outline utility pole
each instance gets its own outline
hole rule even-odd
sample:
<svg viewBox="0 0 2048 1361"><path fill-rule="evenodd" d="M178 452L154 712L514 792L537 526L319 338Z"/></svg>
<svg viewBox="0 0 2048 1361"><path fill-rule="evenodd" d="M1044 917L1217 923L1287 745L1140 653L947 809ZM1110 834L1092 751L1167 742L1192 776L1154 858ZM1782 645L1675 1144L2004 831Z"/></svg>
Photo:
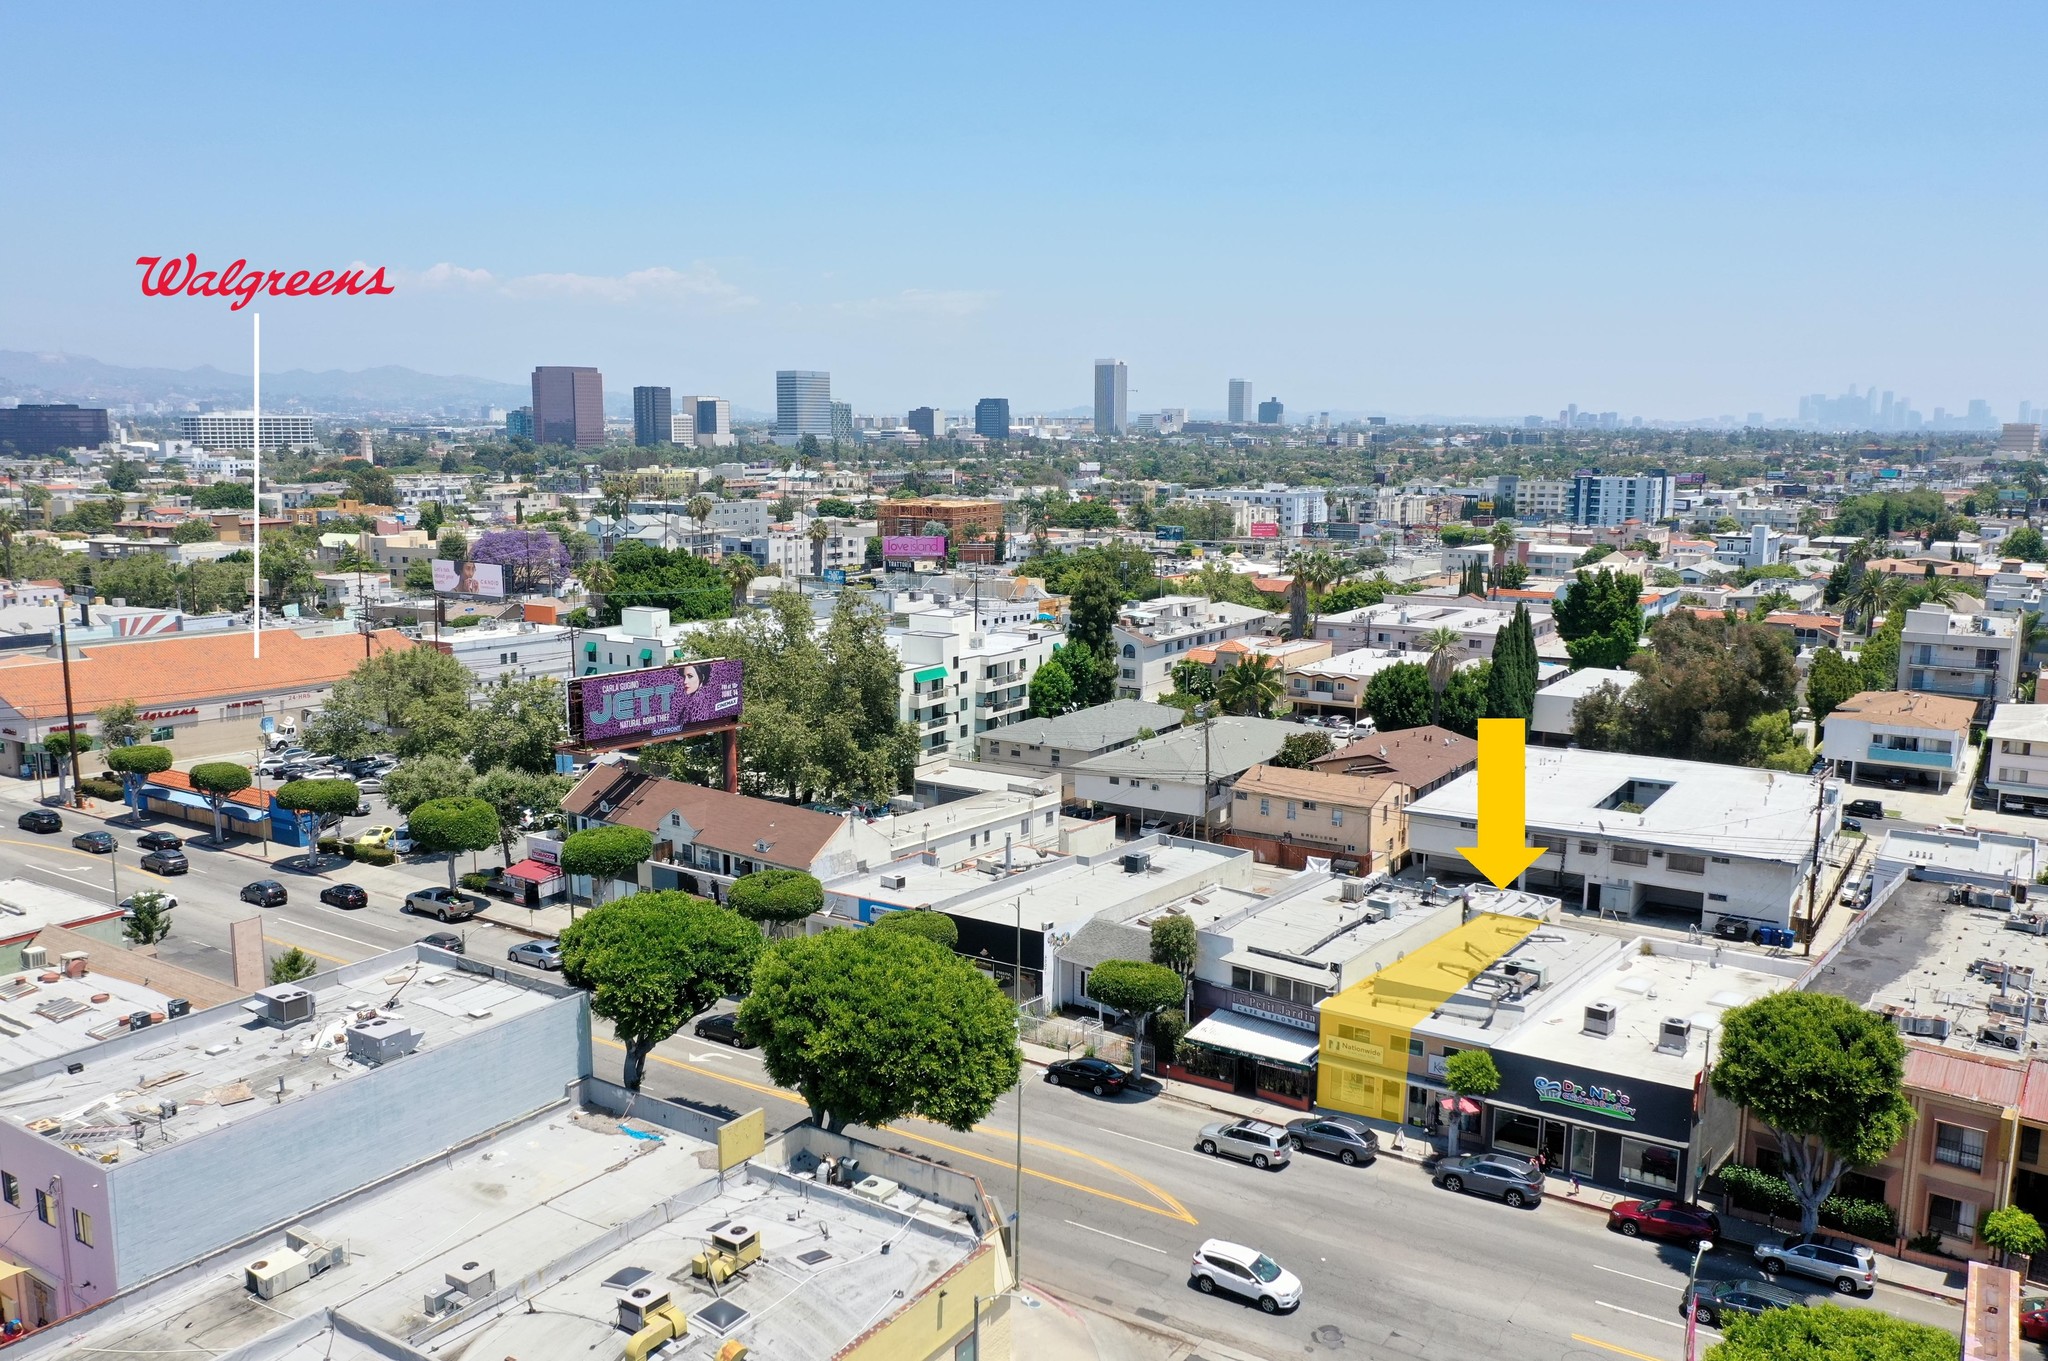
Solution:
<svg viewBox="0 0 2048 1361"><path fill-rule="evenodd" d="M1013 1274L1020 1288L1022 1283L1021 1258L1022 1209L1021 1202L1023 1146L1022 1121L1025 1085L1020 1074L1016 1094L1016 1140L1013 1200ZM1014 990L1016 994L1017 1022L1021 1041L1023 1026L1021 939L1021 893L1014 901L1016 928L1013 965ZM1006 835L1006 861L1008 854L1008 839Z"/></svg>
<svg viewBox="0 0 2048 1361"><path fill-rule="evenodd" d="M1817 895L1822 853L1822 837L1826 784L1825 768L1817 778L1817 795L1811 870L1809 876L1806 938L1803 944L1802 957L1810 957L1813 937L1818 925L1819 905Z"/></svg>
<svg viewBox="0 0 2048 1361"><path fill-rule="evenodd" d="M72 807L82 807L82 798L79 791L80 772L78 747L79 743L78 725L75 717L68 643L68 609L71 601L67 595L60 599L59 612L60 661L64 694L67 726L67 740L72 781Z"/></svg>

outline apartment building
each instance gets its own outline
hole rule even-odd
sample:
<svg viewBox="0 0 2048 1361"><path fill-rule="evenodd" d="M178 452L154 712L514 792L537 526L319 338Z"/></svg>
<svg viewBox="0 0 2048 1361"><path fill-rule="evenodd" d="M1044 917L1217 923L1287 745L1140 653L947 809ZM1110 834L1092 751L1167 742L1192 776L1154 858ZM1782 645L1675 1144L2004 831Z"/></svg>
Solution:
<svg viewBox="0 0 2048 1361"><path fill-rule="evenodd" d="M1850 782L1878 780L1890 784L1933 785L1937 793L1968 777L1971 748L1968 735L1977 706L1971 699L1906 691L1879 691L1856 694L1836 707L1824 721L1823 755Z"/></svg>
<svg viewBox="0 0 2048 1361"><path fill-rule="evenodd" d="M1411 653L1423 649L1423 638L1441 627L1461 635L1456 653L1461 658L1489 659L1497 635L1511 617L1516 602L1412 596L1321 617L1316 623L1316 635L1332 642L1334 656L1362 648ZM1531 629L1539 650L1557 642L1555 622L1547 605L1530 606Z"/></svg>
<svg viewBox="0 0 2048 1361"><path fill-rule="evenodd" d="M1158 825L1192 830L1207 820L1213 827L1227 817L1233 805L1230 786L1234 778L1279 754L1287 738L1301 731L1296 725L1258 718L1226 717L1191 725L1088 760L1075 768L1075 796L1124 817L1135 827Z"/></svg>
<svg viewBox="0 0 2048 1361"><path fill-rule="evenodd" d="M1564 519L1568 516L1572 503L1573 482L1553 479L1519 479L1514 487L1513 512L1518 519L1545 522Z"/></svg>
<svg viewBox="0 0 2048 1361"><path fill-rule="evenodd" d="M953 497L893 499L880 502L875 506L879 534L883 536L923 536L928 524L937 523L950 541L959 538L965 530L975 529L990 535L1004 523L1005 503L995 500Z"/></svg>
<svg viewBox="0 0 2048 1361"><path fill-rule="evenodd" d="M1605 475L1596 471L1576 473L1572 481L1567 517L1573 524L1614 527L1633 521L1649 524L1670 517L1676 485L1675 479L1660 472L1642 475Z"/></svg>
<svg viewBox="0 0 2048 1361"><path fill-rule="evenodd" d="M1176 707L1124 699L1052 717L1024 719L978 737L978 758L984 764L1014 769L1036 776L1059 779L1071 790L1074 767L1090 758L1131 745L1146 736L1174 731L1182 724L1186 714Z"/></svg>
<svg viewBox="0 0 2048 1361"><path fill-rule="evenodd" d="M1983 780L1996 797L2001 811L2035 811L2048 806L2048 704L2000 703L1992 715L1985 734Z"/></svg>
<svg viewBox="0 0 2048 1361"><path fill-rule="evenodd" d="M1029 715L1029 679L1066 637L1056 626L1002 627L977 618L972 607L947 606L912 614L887 629L885 637L900 659L901 717L916 729L921 763L956 754L972 756L978 736L1023 720Z"/></svg>
<svg viewBox="0 0 2048 1361"><path fill-rule="evenodd" d="M1318 487L1290 487L1280 483L1270 483L1257 488L1207 488L1190 490L1187 494L1189 500L1207 503L1222 503L1270 512L1282 538L1297 538L1309 532L1309 526L1327 524L1330 518L1325 490Z"/></svg>
<svg viewBox="0 0 2048 1361"><path fill-rule="evenodd" d="M543 677L564 679L575 673L571 669L573 657L570 630L561 625L524 621L511 624L484 625L476 628L443 630L439 637L427 640L427 644L459 660L482 687L495 684L501 680L523 680Z"/></svg>
<svg viewBox="0 0 2048 1361"><path fill-rule="evenodd" d="M1417 661L1414 655L1396 648L1360 647L1294 668L1286 677L1287 697L1295 712L1309 716L1346 718L1356 722L1364 716L1363 699L1373 676L1392 666ZM1476 655L1460 658L1459 665L1473 665L1484 658Z"/></svg>
<svg viewBox="0 0 2048 1361"><path fill-rule="evenodd" d="M1898 688L1976 700L1979 717L1988 713L1992 705L2014 695L2019 680L2020 644L2017 618L2006 615L1956 613L1939 604L1925 604L1909 610L1904 621L1899 652Z"/></svg>
<svg viewBox="0 0 2048 1361"><path fill-rule="evenodd" d="M1227 640L1265 633L1273 627L1278 617L1270 609L1211 601L1202 596L1172 595L1127 605L1112 632L1118 668L1117 697L1150 700L1173 690L1171 669L1193 649L1212 647Z"/></svg>
<svg viewBox="0 0 2048 1361"><path fill-rule="evenodd" d="M1409 787L1390 777L1369 778L1261 764L1246 771L1233 782L1229 828L1222 841L1254 851L1261 863L1302 870L1310 858L1325 859L1337 873L1361 875L1398 871L1406 861L1407 821L1404 810L1413 793Z"/></svg>

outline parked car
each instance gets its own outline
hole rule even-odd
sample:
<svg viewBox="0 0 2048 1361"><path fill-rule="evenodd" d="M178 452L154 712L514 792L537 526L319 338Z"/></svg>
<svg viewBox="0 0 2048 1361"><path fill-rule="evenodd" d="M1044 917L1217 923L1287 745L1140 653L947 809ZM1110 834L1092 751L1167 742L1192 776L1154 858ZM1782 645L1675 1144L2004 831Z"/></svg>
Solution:
<svg viewBox="0 0 2048 1361"><path fill-rule="evenodd" d="M1113 1064L1099 1058L1086 1057L1057 1061L1047 1066L1044 1080L1052 1084L1089 1090L1096 1096L1115 1096L1121 1093L1128 1083L1128 1074Z"/></svg>
<svg viewBox="0 0 2048 1361"><path fill-rule="evenodd" d="M556 971L562 968L561 950L558 942L551 941L526 941L512 946L508 951L508 961L519 963L545 971Z"/></svg>
<svg viewBox="0 0 2048 1361"><path fill-rule="evenodd" d="M1852 875L1843 881L1839 895L1839 902L1845 906L1860 907L1865 893L1866 885L1862 875Z"/></svg>
<svg viewBox="0 0 2048 1361"><path fill-rule="evenodd" d="M1716 937L1724 940L1745 941L1749 939L1754 924L1740 917L1723 916L1716 920L1712 930Z"/></svg>
<svg viewBox="0 0 2048 1361"><path fill-rule="evenodd" d="M418 943L441 949L459 955L466 953L463 937L459 933L442 931L432 933L421 938Z"/></svg>
<svg viewBox="0 0 2048 1361"><path fill-rule="evenodd" d="M271 756L258 761L254 772L261 777L274 779L282 777L290 763L279 757Z"/></svg>
<svg viewBox="0 0 2048 1361"><path fill-rule="evenodd" d="M1434 1179L1439 1186L1454 1192L1468 1190L1500 1198L1512 1208L1539 1203L1544 1193L1543 1175L1529 1161L1495 1153L1481 1153L1445 1159L1439 1165Z"/></svg>
<svg viewBox="0 0 2048 1361"><path fill-rule="evenodd" d="M323 889L318 896L320 902L342 909L359 909L367 905L367 892L356 884L344 882L333 884Z"/></svg>
<svg viewBox="0 0 2048 1361"><path fill-rule="evenodd" d="M259 880L244 886L239 893L239 900L263 907L282 906L288 901L288 894L285 886L275 880Z"/></svg>
<svg viewBox="0 0 2048 1361"><path fill-rule="evenodd" d="M1287 1123L1286 1130L1293 1148L1298 1151L1311 1151L1332 1155L1347 1166L1375 1161L1379 1150L1378 1136L1375 1131L1356 1118L1341 1114L1298 1118Z"/></svg>
<svg viewBox="0 0 2048 1361"><path fill-rule="evenodd" d="M281 763L300 763L313 759L313 753L300 746L288 745L280 747L273 745L268 759L275 760Z"/></svg>
<svg viewBox="0 0 2048 1361"><path fill-rule="evenodd" d="M1268 1315L1297 1308L1302 1299L1302 1282L1263 1252L1221 1239L1209 1239L1197 1249L1191 1262L1190 1278L1200 1292L1211 1295L1219 1289L1257 1303Z"/></svg>
<svg viewBox="0 0 2048 1361"><path fill-rule="evenodd" d="M1859 818L1883 819L1884 811L1881 801L1873 799L1857 799L1847 803L1844 810L1847 815Z"/></svg>
<svg viewBox="0 0 2048 1361"><path fill-rule="evenodd" d="M1844 817L1841 822L1841 828L1846 831L1863 832L1863 823L1855 817Z"/></svg>
<svg viewBox="0 0 2048 1361"><path fill-rule="evenodd" d="M366 775L354 779L359 791L366 794L381 793L383 788L383 781L380 775Z"/></svg>
<svg viewBox="0 0 2048 1361"><path fill-rule="evenodd" d="M1778 1244L1759 1243L1753 1251L1764 1273L1774 1276L1786 1271L1827 1282L1841 1293L1848 1294L1873 1292L1877 1277L1875 1252L1867 1246L1824 1237L1802 1238L1795 1235Z"/></svg>
<svg viewBox="0 0 2048 1361"><path fill-rule="evenodd" d="M116 851L117 844L111 833L101 830L80 832L72 837L71 846L95 854L107 854Z"/></svg>
<svg viewBox="0 0 2048 1361"><path fill-rule="evenodd" d="M434 916L444 922L467 919L473 917L487 905L479 898L440 887L414 891L405 898L404 910L411 913Z"/></svg>
<svg viewBox="0 0 2048 1361"><path fill-rule="evenodd" d="M166 910L177 908L178 900L174 894L145 890L159 900L159 907ZM130 895L122 900L120 905L125 916L133 916L136 900L144 894L138 893Z"/></svg>
<svg viewBox="0 0 2048 1361"><path fill-rule="evenodd" d="M395 835L395 828L388 825L376 825L363 829L353 840L358 847L385 848Z"/></svg>
<svg viewBox="0 0 2048 1361"><path fill-rule="evenodd" d="M1286 1127L1268 1122L1248 1118L1229 1122L1218 1122L1204 1126L1199 1132L1196 1149L1204 1154L1227 1156L1243 1160L1260 1169L1285 1167L1291 1159L1291 1148Z"/></svg>
<svg viewBox="0 0 2048 1361"><path fill-rule="evenodd" d="M410 854L415 847L407 824L400 824L396 829L389 845L394 852L401 855Z"/></svg>
<svg viewBox="0 0 2048 1361"><path fill-rule="evenodd" d="M142 856L139 863L143 869L161 875L175 875L189 873L190 861L182 850L156 850Z"/></svg>
<svg viewBox="0 0 2048 1361"><path fill-rule="evenodd" d="M739 1026L736 1011L708 1014L697 1020L692 1032L698 1037L717 1041L739 1048L753 1048L753 1043Z"/></svg>
<svg viewBox="0 0 2048 1361"><path fill-rule="evenodd" d="M1697 1320L1702 1326L1716 1327L1733 1316L1753 1316L1771 1309L1801 1306L1806 1302L1802 1298L1769 1282L1750 1280L1698 1281L1693 1287L1690 1297L1697 1300ZM1687 1299L1680 1301L1680 1315L1687 1311Z"/></svg>
<svg viewBox="0 0 2048 1361"><path fill-rule="evenodd" d="M2048 1297L2038 1296L2028 1296L2021 1299L2019 1325L2020 1335L2024 1341L2048 1342Z"/></svg>
<svg viewBox="0 0 2048 1361"><path fill-rule="evenodd" d="M63 823L60 814L48 809L33 809L21 814L17 820L18 829L43 834L57 833L63 831Z"/></svg>
<svg viewBox="0 0 2048 1361"><path fill-rule="evenodd" d="M1722 1240L1721 1225L1717 1215L1698 1206L1667 1199L1619 1201L1610 1208L1607 1227L1626 1236L1640 1236L1681 1243L1692 1246L1703 1240L1719 1244Z"/></svg>
<svg viewBox="0 0 2048 1361"><path fill-rule="evenodd" d="M182 849L184 843L181 837L171 832L160 830L152 830L138 837L137 846L144 851L176 851Z"/></svg>

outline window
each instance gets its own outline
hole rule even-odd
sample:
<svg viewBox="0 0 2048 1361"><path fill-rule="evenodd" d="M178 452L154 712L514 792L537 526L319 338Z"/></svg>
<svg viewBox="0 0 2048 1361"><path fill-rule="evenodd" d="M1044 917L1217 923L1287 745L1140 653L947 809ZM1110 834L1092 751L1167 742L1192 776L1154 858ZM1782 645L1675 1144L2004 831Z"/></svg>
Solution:
<svg viewBox="0 0 2048 1361"><path fill-rule="evenodd" d="M0 1172L0 1198L4 1198L6 1204L20 1206L20 1185L18 1179L12 1173Z"/></svg>
<svg viewBox="0 0 2048 1361"><path fill-rule="evenodd" d="M46 1192L40 1189L35 1192L37 1217L42 1223L55 1225L55 1218L54 1199Z"/></svg>
<svg viewBox="0 0 2048 1361"><path fill-rule="evenodd" d="M1707 895L1709 901L1720 902L1725 902L1729 899L1726 894L1715 893L1711 893Z"/></svg>
<svg viewBox="0 0 2048 1361"><path fill-rule="evenodd" d="M1286 802L1285 816L1286 820L1295 820L1297 815L1297 806L1294 801L1290 800Z"/></svg>
<svg viewBox="0 0 2048 1361"><path fill-rule="evenodd" d="M1623 1180L1665 1189L1676 1189L1679 1154L1677 1150L1624 1137L1622 1141L1621 1174Z"/></svg>
<svg viewBox="0 0 2048 1361"><path fill-rule="evenodd" d="M962 1340L954 1346L953 1361L978 1361L977 1348L977 1337L972 1334Z"/></svg>
<svg viewBox="0 0 2048 1361"><path fill-rule="evenodd" d="M93 1229L91 1215L81 1210L74 1209L72 1213L74 1238L80 1243L89 1247L93 1245Z"/></svg>
<svg viewBox="0 0 2048 1361"><path fill-rule="evenodd" d="M1333 807L1331 811L1331 824L1334 826L1342 826L1344 821L1343 809Z"/></svg>
<svg viewBox="0 0 2048 1361"><path fill-rule="evenodd" d="M1259 814L1262 816L1270 816L1271 807L1269 798L1261 798L1259 801Z"/></svg>
<svg viewBox="0 0 2048 1361"><path fill-rule="evenodd" d="M1614 863L1633 865L1646 865L1648 858L1647 848L1616 845L1610 848L1610 858Z"/></svg>
<svg viewBox="0 0 2048 1361"><path fill-rule="evenodd" d="M1495 1147L1532 1156L1540 1149L1540 1122L1537 1117L1519 1112L1499 1110L1497 1117L1493 1143Z"/></svg>
<svg viewBox="0 0 2048 1361"><path fill-rule="evenodd" d="M1945 1235L1974 1241L1976 1233L1977 1205L1936 1194L1931 1194L1928 1199L1927 1229Z"/></svg>
<svg viewBox="0 0 2048 1361"><path fill-rule="evenodd" d="M1936 1122L1934 1160L1971 1171L1982 1171L1986 1136L1983 1131Z"/></svg>
<svg viewBox="0 0 2048 1361"><path fill-rule="evenodd" d="M1667 867L1674 872L1690 874L1704 874L1706 869L1705 858L1700 856L1673 852L1667 855Z"/></svg>
<svg viewBox="0 0 2048 1361"><path fill-rule="evenodd" d="M2024 1127L2021 1131L2018 1156L2020 1162L2032 1165L2040 1162L2041 1130L2037 1127ZM0 1178L5 1178L5 1174L0 1174Z"/></svg>
<svg viewBox="0 0 2048 1361"><path fill-rule="evenodd" d="M1578 844L1579 853L1586 855L1597 855L1599 851L1599 843L1581 839Z"/></svg>

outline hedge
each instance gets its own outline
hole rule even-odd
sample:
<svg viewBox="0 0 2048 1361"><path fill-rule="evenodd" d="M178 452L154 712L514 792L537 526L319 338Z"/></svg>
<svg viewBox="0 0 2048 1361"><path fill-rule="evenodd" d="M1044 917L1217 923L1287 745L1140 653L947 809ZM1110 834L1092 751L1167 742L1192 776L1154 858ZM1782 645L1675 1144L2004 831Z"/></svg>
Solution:
<svg viewBox="0 0 2048 1361"><path fill-rule="evenodd" d="M1719 1178L1732 1203L1744 1209L1785 1218L1797 1218L1800 1210L1790 1182L1782 1174L1767 1172L1751 1166L1730 1162L1719 1171ZM1882 1202L1836 1195L1823 1202L1819 1223L1865 1239L1888 1243L1896 1240L1897 1224L1894 1209Z"/></svg>
<svg viewBox="0 0 2048 1361"><path fill-rule="evenodd" d="M397 861L397 853L387 846L357 845L353 847L353 859L360 863L375 865L391 865Z"/></svg>
<svg viewBox="0 0 2048 1361"><path fill-rule="evenodd" d="M462 888L473 892L484 890L490 879L489 874L481 872L466 872L460 876L459 881Z"/></svg>
<svg viewBox="0 0 2048 1361"><path fill-rule="evenodd" d="M126 793L123 784L120 780L99 776L91 776L80 779L77 788L82 795L105 801L121 801Z"/></svg>

